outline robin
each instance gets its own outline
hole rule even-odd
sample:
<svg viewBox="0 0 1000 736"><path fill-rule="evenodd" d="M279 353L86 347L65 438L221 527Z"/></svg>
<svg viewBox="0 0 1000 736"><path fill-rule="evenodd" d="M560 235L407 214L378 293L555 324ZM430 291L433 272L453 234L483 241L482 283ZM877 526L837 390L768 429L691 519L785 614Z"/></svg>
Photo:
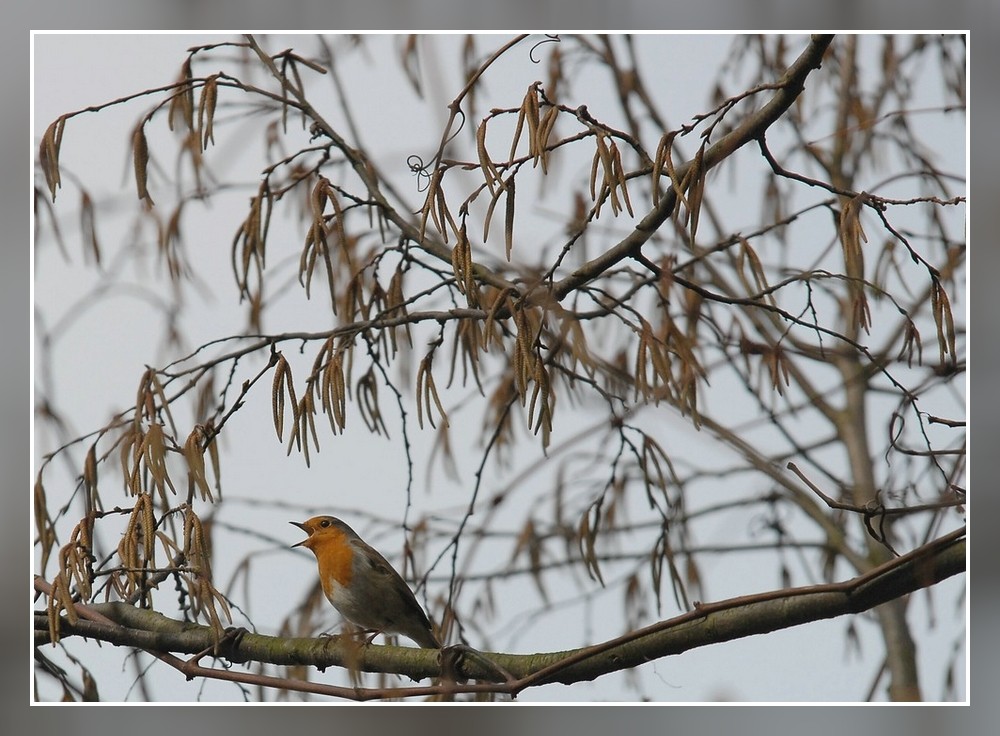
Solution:
<svg viewBox="0 0 1000 736"><path fill-rule="evenodd" d="M338 518L323 515L314 517L304 522L289 522L308 534L308 538L292 546L304 546L311 550L317 559L321 585L328 600L348 621L364 629L389 634L405 635L424 648L442 648L433 631L429 619L404 580L380 553L367 544L345 523Z"/></svg>

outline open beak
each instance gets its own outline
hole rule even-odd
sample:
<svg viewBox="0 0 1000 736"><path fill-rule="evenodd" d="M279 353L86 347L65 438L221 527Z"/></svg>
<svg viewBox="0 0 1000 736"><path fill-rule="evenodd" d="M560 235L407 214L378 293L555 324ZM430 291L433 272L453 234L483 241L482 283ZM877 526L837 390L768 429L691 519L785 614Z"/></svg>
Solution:
<svg viewBox="0 0 1000 736"><path fill-rule="evenodd" d="M304 523L293 521L289 522L289 523L300 528L300 529L309 534L309 530ZM291 545L292 548L304 545L308 540L308 535L306 539L301 541L301 542Z"/></svg>

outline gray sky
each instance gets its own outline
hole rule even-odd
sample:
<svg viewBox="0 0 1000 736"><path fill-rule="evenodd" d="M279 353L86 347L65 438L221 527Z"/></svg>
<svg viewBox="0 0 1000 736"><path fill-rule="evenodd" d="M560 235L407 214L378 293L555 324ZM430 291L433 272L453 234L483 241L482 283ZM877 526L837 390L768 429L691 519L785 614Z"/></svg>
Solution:
<svg viewBox="0 0 1000 736"><path fill-rule="evenodd" d="M371 437L357 421L342 437L321 436L321 448L308 471L297 453L288 458L272 431L267 387L236 415L222 443L225 503L219 507L220 524L249 527L260 536L227 534L225 550L216 549L216 583L228 581L238 560L253 551L249 586L238 585L231 595L269 635L312 582L315 573L312 558L286 549L301 537L286 521L304 518L306 509L334 510L366 537L363 510L399 522L407 473L396 433L391 443ZM172 358L148 324L158 314L148 303L162 279L154 262L123 272L128 288L117 288L96 304L86 299L99 277L85 267L70 227L64 227L70 257L67 263L48 239L37 246L35 293L36 313L49 329L63 321L68 326L54 353L56 400L67 415L72 436L98 427L131 399L144 364L161 365ZM787 700L857 700L872 671L872 654L857 658L844 653L846 620L837 619L707 648L652 663L640 669L644 694L661 701L744 700L775 699L776 677ZM35 36L34 133L37 139L57 114L174 81L186 47L222 36L40 36ZM443 106L456 92L451 56L445 50L423 69L440 100L436 110L421 112L399 77L378 76L361 125L366 142L391 141L376 147L382 167L399 166L399 187L414 187L403 166L407 153L432 151L440 132ZM244 312L234 309L228 245L248 194L241 192L192 217L199 227L187 233L188 252L206 261L205 294L195 298L182 326L191 333L191 347L240 328ZM539 603L529 580L508 589L497 620L488 624L495 646L516 651L555 650L616 636L624 626L620 596L608 594L583 617L562 615L559 610L525 621L522 614ZM150 100L72 120L67 126L61 165L81 175L98 202L109 201L122 190L132 193L127 133ZM654 50L678 70L669 93L677 124L705 108L706 75L714 74L729 42L711 37L680 37ZM432 434L415 431L411 431L416 466L410 523L428 514L444 529L458 520L477 455L465 459L462 484L453 484L437 469L426 483ZM727 570L734 557L711 558L703 575L713 583L713 599L778 587L779 582L753 569ZM552 686L526 692L523 700L620 700L636 694L624 676L615 675L581 687ZM189 683L165 668L154 680L158 700L235 699L239 693L226 685ZM921 636L925 695L932 700L941 693L940 662L951 645L948 626ZM512 65L510 72L487 85L492 99L516 106L527 84L542 75L537 67ZM125 698L135 672L106 647L99 660L108 671L97 674L107 699ZM323 330L323 317L303 310L303 303L290 298L277 311L273 332L302 322ZM223 176L235 178L244 173L244 150L222 141L209 155L222 162ZM935 587L934 598L940 617L952 617L950 606L965 583L962 576ZM129 227L128 217L116 225L100 223L102 239L111 255ZM479 436L475 416L452 413L455 436ZM58 195L57 207L72 222L77 194L69 182ZM401 547L402 533L369 540L392 558ZM927 595L916 595L911 620L915 628L925 627ZM293 275L298 244L270 264ZM858 621L863 644L878 649L874 627ZM36 438L35 458L52 447L55 439L43 433ZM308 349L295 368L300 381L312 357ZM273 51L297 44L285 38L267 41ZM76 649L89 664L95 648L90 644ZM374 457L380 470L376 478L362 458ZM747 220L756 219L759 196L753 196ZM398 111L412 104L414 113L401 124ZM261 155L258 139L248 138L253 158ZM430 583L432 592L448 569L444 565ZM495 491L510 478L497 478L484 490ZM394 101L391 113L378 103L387 96ZM309 136L293 133L290 149ZM526 498L536 498L542 489L525 489ZM672 417L680 435L687 423ZM544 200L537 211L544 222ZM47 482L59 489L55 474ZM331 626L339 619L330 609Z"/></svg>

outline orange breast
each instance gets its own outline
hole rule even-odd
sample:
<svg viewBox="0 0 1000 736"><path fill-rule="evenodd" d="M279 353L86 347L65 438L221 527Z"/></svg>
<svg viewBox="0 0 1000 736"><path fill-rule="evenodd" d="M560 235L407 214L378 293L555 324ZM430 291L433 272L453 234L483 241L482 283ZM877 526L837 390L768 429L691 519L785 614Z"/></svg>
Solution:
<svg viewBox="0 0 1000 736"><path fill-rule="evenodd" d="M313 539L312 549L317 559L320 577L325 592L330 595L333 582L339 583L342 587L350 584L352 576L352 547L346 535L335 529L323 530L323 535Z"/></svg>

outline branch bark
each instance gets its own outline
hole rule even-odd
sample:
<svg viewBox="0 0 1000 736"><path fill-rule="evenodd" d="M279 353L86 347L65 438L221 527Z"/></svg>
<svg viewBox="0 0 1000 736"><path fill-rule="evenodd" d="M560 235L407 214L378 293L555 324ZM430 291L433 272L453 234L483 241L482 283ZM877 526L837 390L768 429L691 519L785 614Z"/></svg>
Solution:
<svg viewBox="0 0 1000 736"><path fill-rule="evenodd" d="M708 604L696 604L695 610L594 646L568 651L517 655L446 648L443 653L406 647L345 645L336 638L282 638L250 633L220 638L211 627L172 619L156 612L117 602L75 606L79 618L74 624L63 618L60 622L61 636L82 636L117 645L139 648L163 658L171 653L194 655L193 665L206 654L239 663L254 662L283 666L350 667L369 672L392 672L416 680L454 673L458 681L426 688L408 688L405 695L425 695L441 692L496 692L514 695L531 686L553 682L572 684L700 647L834 617L861 612L934 584L966 570L965 530L958 530L855 578L839 583L780 590ZM39 612L35 628L35 646L51 643L45 614ZM318 684L296 688L293 681L271 678L269 685L317 691ZM48 583L36 577L35 589L47 593ZM197 666L197 675L211 676L215 669ZM240 675L229 668L224 679L238 679ZM245 677L260 684L260 676L247 673ZM352 692L341 688L332 688L330 694ZM466 679L481 682L463 684Z"/></svg>

